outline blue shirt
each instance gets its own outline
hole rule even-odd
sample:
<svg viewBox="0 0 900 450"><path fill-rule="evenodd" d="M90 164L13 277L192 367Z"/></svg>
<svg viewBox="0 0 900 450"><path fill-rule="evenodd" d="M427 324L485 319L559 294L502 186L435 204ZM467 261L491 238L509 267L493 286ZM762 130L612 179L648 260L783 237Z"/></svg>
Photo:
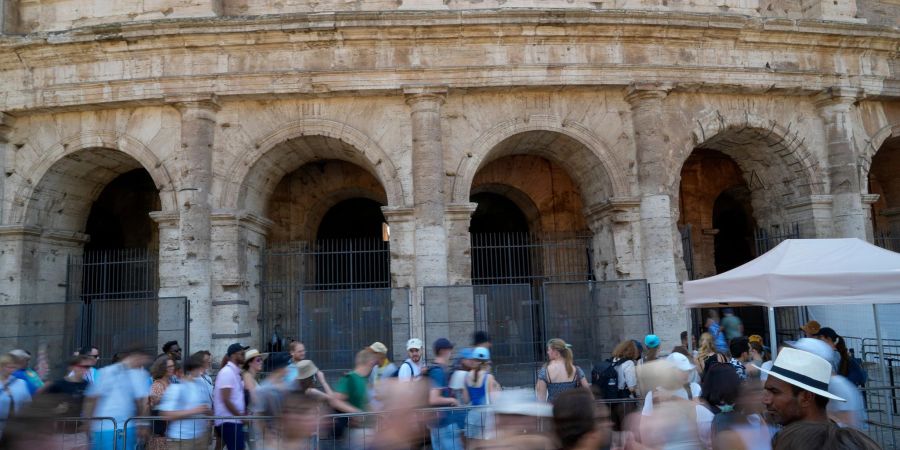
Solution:
<svg viewBox="0 0 900 450"><path fill-rule="evenodd" d="M136 401L140 400L145 401L149 395L150 387L148 382L151 378L148 372L143 369L129 369L123 363L118 363L99 370L99 377L90 385L85 396L96 398L97 402L93 415L97 417L111 417L115 419L118 429L124 429L126 420L138 413ZM107 421L92 421L93 431L103 431L111 426ZM129 423L134 427L134 421Z"/></svg>
<svg viewBox="0 0 900 450"><path fill-rule="evenodd" d="M164 394L158 410L168 412L189 410L204 405L212 407L205 381L200 378L196 378L190 382L182 383L175 385L170 385ZM166 435L169 439L188 440L205 435L209 424L209 420L200 420L184 419L168 423Z"/></svg>
<svg viewBox="0 0 900 450"><path fill-rule="evenodd" d="M713 322L709 328L709 332L713 335L715 343L717 350L724 353L728 351L727 344L725 337L718 322Z"/></svg>
<svg viewBox="0 0 900 450"><path fill-rule="evenodd" d="M439 364L435 364L429 368L428 375L433 389L441 389L440 396L447 398L453 398L453 392L449 387L449 382L448 367ZM438 427L444 427L451 424L455 421L452 414L443 413L441 415Z"/></svg>

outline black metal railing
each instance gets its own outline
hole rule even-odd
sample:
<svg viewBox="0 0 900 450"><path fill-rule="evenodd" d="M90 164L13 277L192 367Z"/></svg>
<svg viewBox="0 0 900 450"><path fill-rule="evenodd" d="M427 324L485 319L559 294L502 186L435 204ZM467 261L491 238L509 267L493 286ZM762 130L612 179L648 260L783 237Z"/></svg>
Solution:
<svg viewBox="0 0 900 450"><path fill-rule="evenodd" d="M158 270L158 253L156 249L140 248L126 248L122 249L108 249L86 250L80 255L69 255L67 265L66 301L90 301L96 299L148 298L157 296L159 287Z"/></svg>
<svg viewBox="0 0 900 450"><path fill-rule="evenodd" d="M584 233L471 233L471 242L472 284L539 284L545 281L563 282L568 281L585 281L593 279L592 262L592 236Z"/></svg>
<svg viewBox="0 0 900 450"><path fill-rule="evenodd" d="M900 233L884 232L876 231L874 237L874 244L882 248L896 252L900 252Z"/></svg>
<svg viewBox="0 0 900 450"><path fill-rule="evenodd" d="M282 243L272 245L265 254L264 273L265 290L270 294L295 292L301 290L390 288L390 243L379 238L350 238Z"/></svg>
<svg viewBox="0 0 900 450"><path fill-rule="evenodd" d="M688 280L692 280L696 279L694 269L693 258L692 225L690 224L685 224L684 226L679 228L679 230L681 237L681 242L683 253L683 259L688 278Z"/></svg>
<svg viewBox="0 0 900 450"><path fill-rule="evenodd" d="M755 232L756 256L760 256L776 246L786 239L797 239L801 238L801 231L799 222L787 225L774 225L768 228L758 228Z"/></svg>

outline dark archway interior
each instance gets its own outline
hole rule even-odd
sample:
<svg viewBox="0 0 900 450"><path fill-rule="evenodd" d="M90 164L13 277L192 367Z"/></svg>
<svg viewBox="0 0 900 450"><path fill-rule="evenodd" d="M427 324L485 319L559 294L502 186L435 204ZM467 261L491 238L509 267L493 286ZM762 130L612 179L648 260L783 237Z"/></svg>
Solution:
<svg viewBox="0 0 900 450"><path fill-rule="evenodd" d="M752 217L749 211L750 192L746 187L740 186L722 192L715 201L713 208L713 227L719 231L715 236L714 249L716 272L722 273L744 264L754 258L754 253L752 247L753 238Z"/></svg>
<svg viewBox="0 0 900 450"><path fill-rule="evenodd" d="M382 238L382 225L386 222L381 209L382 205L373 200L364 198L354 198L339 202L328 210L320 223L317 233L317 239L376 238Z"/></svg>
<svg viewBox="0 0 900 450"><path fill-rule="evenodd" d="M530 238L527 217L516 204L504 196L488 192L483 192L471 196L470 201L479 204L472 216L470 227L472 243L472 279L474 284L496 284L529 283L532 271L529 250Z"/></svg>
<svg viewBox="0 0 900 450"><path fill-rule="evenodd" d="M529 230L527 217L514 202L501 195L488 192L474 194L469 201L479 204L471 217L470 233L527 233Z"/></svg>
<svg viewBox="0 0 900 450"><path fill-rule="evenodd" d="M149 173L143 169L135 169L120 175L106 186L93 204L86 225L86 232L90 237L85 250L136 248L158 248L157 226L148 213L160 209L159 193Z"/></svg>
<svg viewBox="0 0 900 450"><path fill-rule="evenodd" d="M344 289L390 287L390 255L388 242L383 239L383 226L385 219L381 209L382 205L373 200L364 198L353 198L336 203L325 215L319 225L314 249L316 269L315 273L316 287L320 289Z"/></svg>

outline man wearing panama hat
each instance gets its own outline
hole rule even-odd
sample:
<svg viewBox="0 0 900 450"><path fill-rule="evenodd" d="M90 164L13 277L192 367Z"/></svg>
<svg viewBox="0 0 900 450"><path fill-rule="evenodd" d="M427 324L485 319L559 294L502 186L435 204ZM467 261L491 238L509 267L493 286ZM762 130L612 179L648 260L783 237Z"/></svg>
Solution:
<svg viewBox="0 0 900 450"><path fill-rule="evenodd" d="M785 426L798 422L828 422L826 408L829 400L846 401L842 398L828 392L832 367L828 361L812 353L791 348L784 348L778 355L771 369L758 368L769 375L766 381L763 402L778 423Z"/></svg>

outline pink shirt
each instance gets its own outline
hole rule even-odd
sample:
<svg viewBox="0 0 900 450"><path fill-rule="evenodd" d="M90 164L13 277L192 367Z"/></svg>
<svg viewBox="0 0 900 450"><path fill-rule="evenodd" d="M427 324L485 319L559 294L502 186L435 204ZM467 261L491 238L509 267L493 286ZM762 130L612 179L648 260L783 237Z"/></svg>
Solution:
<svg viewBox="0 0 900 450"><path fill-rule="evenodd" d="M213 409L216 416L235 416L227 409L222 393L222 389L226 388L231 389L229 397L231 402L238 410L242 412L246 411L243 380L242 380L240 368L230 361L219 372L215 379ZM236 423L240 423L240 420L216 419L214 425L219 425L226 422Z"/></svg>

